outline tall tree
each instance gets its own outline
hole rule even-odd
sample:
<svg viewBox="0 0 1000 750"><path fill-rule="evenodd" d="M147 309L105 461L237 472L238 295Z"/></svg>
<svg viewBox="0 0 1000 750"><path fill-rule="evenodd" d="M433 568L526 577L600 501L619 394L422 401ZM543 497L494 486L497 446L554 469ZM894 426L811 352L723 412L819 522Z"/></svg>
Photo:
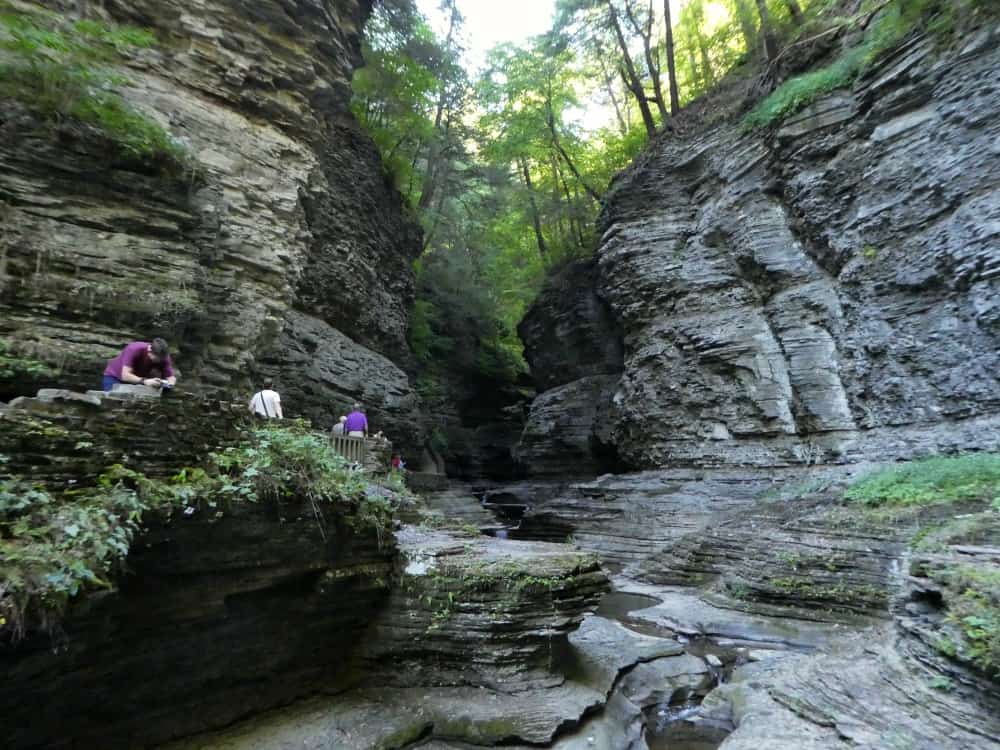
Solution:
<svg viewBox="0 0 1000 750"><path fill-rule="evenodd" d="M671 115L676 116L680 109L678 88L676 72L675 49L670 4L670 0L664 0L665 50L667 59Z"/></svg>
<svg viewBox="0 0 1000 750"><path fill-rule="evenodd" d="M548 250L542 229L541 218L528 164L527 159L523 157L518 157L518 163L527 194L529 206L539 254L543 258L548 255Z"/></svg>
<svg viewBox="0 0 1000 750"><path fill-rule="evenodd" d="M625 0L624 5L627 17L635 33L642 41L644 57L654 91L654 96L661 118L661 122L665 122L668 116L666 103L663 94L660 79L660 66L653 53L652 33L654 17L652 0L650 0L643 19L638 19L634 5L635 0Z"/></svg>
<svg viewBox="0 0 1000 750"><path fill-rule="evenodd" d="M442 173L447 167L448 161L441 158L443 149L447 148L455 106L460 99L465 83L455 70L451 70L452 75L442 78L437 100L433 125L433 131L437 137L433 138L428 145L426 176L417 209L424 210L431 206L440 182L447 177ZM443 46L443 51L446 65L457 59L458 53L456 39L459 26L463 20L457 7L456 0L442 0L441 9L448 13L448 28Z"/></svg>
<svg viewBox="0 0 1000 750"><path fill-rule="evenodd" d="M608 13L608 18L615 35L622 58L621 74L638 105L647 133L650 137L656 133L656 126L643 85L636 68L623 32L613 0L605 0Z"/></svg>
<svg viewBox="0 0 1000 750"><path fill-rule="evenodd" d="M732 10L736 17L747 50L752 52L757 46L757 24L755 18L753 9L749 6L749 0L732 0L733 5Z"/></svg>
<svg viewBox="0 0 1000 750"><path fill-rule="evenodd" d="M785 0L789 13L793 20L797 25L801 25L804 21L804 14L800 5L796 0Z"/></svg>
<svg viewBox="0 0 1000 750"><path fill-rule="evenodd" d="M772 60L776 57L778 53L776 36L772 25L766 0L755 0L761 22L761 34L763 39L765 55L768 60Z"/></svg>

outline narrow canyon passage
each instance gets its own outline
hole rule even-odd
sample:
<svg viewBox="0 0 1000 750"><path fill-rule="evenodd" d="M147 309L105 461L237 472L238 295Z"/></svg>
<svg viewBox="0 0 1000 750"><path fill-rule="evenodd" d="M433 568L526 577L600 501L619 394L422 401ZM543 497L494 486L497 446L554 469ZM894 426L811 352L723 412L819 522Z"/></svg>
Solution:
<svg viewBox="0 0 1000 750"><path fill-rule="evenodd" d="M1 737L10 750L411 750L990 750L1000 745L1000 8L987 0L684 0L542 0L499 4L465 0L0 0L0 672Z"/></svg>

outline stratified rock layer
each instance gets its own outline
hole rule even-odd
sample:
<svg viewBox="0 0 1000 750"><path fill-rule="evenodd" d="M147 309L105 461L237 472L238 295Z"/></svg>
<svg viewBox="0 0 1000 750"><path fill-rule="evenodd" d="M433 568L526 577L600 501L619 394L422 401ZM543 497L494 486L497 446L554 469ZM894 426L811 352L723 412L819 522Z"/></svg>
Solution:
<svg viewBox="0 0 1000 750"><path fill-rule="evenodd" d="M826 97L767 133L743 133L737 119L665 133L611 186L601 220L602 237L593 291L569 286L588 282L585 272L556 279L521 330L540 384L553 389L537 398L520 451L529 472L548 473L560 462L559 434L565 426L547 415L557 397L565 410L593 413L592 429L573 423L571 434L594 434L605 428L622 461L634 468L698 465L781 465L908 455L938 448L983 447L1000 443L996 417L1000 401L1000 151L1000 110L991 81L1000 62L996 30L973 33L963 49L940 55L931 41L918 39L895 53L849 90ZM624 369L610 400L580 386L569 392L564 380L593 374L576 371L578 361L591 365L615 328L623 332ZM614 326L594 326L594 316L579 316L588 340L569 339L571 352L535 331L557 332L566 322L565 304L595 294L609 305ZM977 426L958 440L950 439L974 421Z"/></svg>
<svg viewBox="0 0 1000 750"><path fill-rule="evenodd" d="M5 679L0 691L5 707L5 737L8 748L135 747L227 724L238 718L348 680L351 655L384 596L391 569L391 547L379 548L374 533L360 535L352 528L328 528L325 542L307 503L282 507L238 505L216 519L213 511L151 527L128 558L129 573L117 593L89 598L70 611L62 637L54 643L46 634L0 650Z"/></svg>
<svg viewBox="0 0 1000 750"><path fill-rule="evenodd" d="M12 748L117 748L143 746L226 724L309 693L351 682L351 657L386 595L395 562L392 537L364 524L350 504L323 508L323 529L310 502L288 497L283 503L236 501L211 506L203 501L192 514L150 515L131 546L117 589L76 597L54 632L44 633L30 622L26 639L0 642L5 745ZM172 474L199 461L208 450L241 439L234 413L245 414L243 408L179 394L165 398L132 394L88 395L52 392L39 399L20 399L0 413L0 452L11 458L6 469L59 488L91 483L103 466L122 461L155 475Z"/></svg>
<svg viewBox="0 0 1000 750"><path fill-rule="evenodd" d="M372 684L411 687L417 685L480 685L512 692L552 681L556 655L563 650L567 634L576 629L586 611L595 608L600 595L607 590L607 581L594 555L587 555L565 545L545 545L498 541L483 536L462 536L409 526L396 534L405 567L389 604L375 624L366 650Z"/></svg>
<svg viewBox="0 0 1000 750"><path fill-rule="evenodd" d="M413 296L410 262L419 250L419 229L403 217L401 198L383 176L378 152L348 111L351 77L360 60L360 31L371 5L355 0L160 2L111 0L89 6L94 16L150 28L157 44L131 56L122 74L128 81L121 93L130 104L165 128L190 154L186 174L163 173L143 161L123 157L118 147L99 133L66 121L53 130L14 101L0 102L0 210L4 211L0 260L0 335L14 350L57 366L63 386L96 387L105 361L129 341L162 335L178 349L182 386L246 392L264 375L275 376L287 414L311 416L326 425L356 399L374 413L373 429L404 428L412 438L418 421L406 376L387 359L407 363L406 312ZM34 392L22 382L0 382L0 398ZM79 10L76 2L58 2L58 9L70 15Z"/></svg>

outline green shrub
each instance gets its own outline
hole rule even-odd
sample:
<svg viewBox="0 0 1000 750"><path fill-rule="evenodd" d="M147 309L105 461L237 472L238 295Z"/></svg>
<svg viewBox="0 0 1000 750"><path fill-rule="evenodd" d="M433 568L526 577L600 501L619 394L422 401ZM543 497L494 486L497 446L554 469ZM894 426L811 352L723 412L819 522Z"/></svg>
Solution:
<svg viewBox="0 0 1000 750"><path fill-rule="evenodd" d="M949 610L947 622L958 630L960 642L954 643L950 656L964 659L971 662L989 674L1000 675L1000 570L969 565L957 565L936 571L932 574L934 578L945 583L953 590L959 592L957 596L948 600Z"/></svg>
<svg viewBox="0 0 1000 750"><path fill-rule="evenodd" d="M44 629L49 629L72 597L85 588L106 587L115 568L125 556L146 506L136 492L119 484L92 490L71 499L59 498L43 489L17 477L0 481L0 557L4 561L0 573L0 634L8 633L17 638L23 635L28 618L36 617Z"/></svg>
<svg viewBox="0 0 1000 750"><path fill-rule="evenodd" d="M37 622L44 629L51 629L73 595L88 589L110 587L145 514L153 512L168 513L190 507L218 508L236 502L308 500L325 538L326 530L325 508L330 505L340 505L338 516L354 529L374 529L381 541L400 497L407 493L398 474L376 479L351 465L331 448L326 436L294 422L279 426L269 425L254 429L245 444L212 455L207 467L184 468L168 479L156 479L123 465L110 466L91 487L58 493L15 476L0 480L0 631L0 636L22 637L28 622Z"/></svg>
<svg viewBox="0 0 1000 750"><path fill-rule="evenodd" d="M145 158L164 158L174 162L183 162L187 154L160 125L133 109L112 89L128 82L115 73L108 67L123 59L133 49L151 47L156 39L149 31L127 26L108 25L86 20L67 23L55 14L40 13L31 16L9 13L0 16L0 48L6 52L0 67L0 96L18 100L43 117L52 121L71 119L94 127L116 142L126 155Z"/></svg>
<svg viewBox="0 0 1000 750"><path fill-rule="evenodd" d="M348 505L346 516L356 518L361 525L371 526L380 531L387 527L395 506L394 499L373 489L365 472L351 467L348 461L334 450L325 434L314 432L303 424L290 422L279 426L261 426L254 430L253 439L243 446L228 449L214 456L214 461L221 471L223 482L220 491L222 495L283 501L294 498L308 499L321 518L323 503L344 503Z"/></svg>
<svg viewBox="0 0 1000 750"><path fill-rule="evenodd" d="M955 457L933 457L878 471L863 478L848 489L844 496L850 501L873 507L925 506L981 499L990 500L1000 494L1000 454L967 454Z"/></svg>
<svg viewBox="0 0 1000 750"><path fill-rule="evenodd" d="M915 30L922 29L944 38L954 35L968 18L988 13L997 14L997 9L992 0L892 0L869 24L862 42L857 46L844 50L839 58L825 67L789 79L754 107L744 118L743 125L748 130L767 126L796 112L826 94L852 84L855 79L886 53L898 45Z"/></svg>

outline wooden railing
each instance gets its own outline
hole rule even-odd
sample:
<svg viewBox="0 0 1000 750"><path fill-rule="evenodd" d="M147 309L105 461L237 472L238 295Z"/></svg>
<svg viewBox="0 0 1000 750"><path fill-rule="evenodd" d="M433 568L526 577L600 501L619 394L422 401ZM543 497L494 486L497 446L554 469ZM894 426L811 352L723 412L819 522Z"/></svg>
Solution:
<svg viewBox="0 0 1000 750"><path fill-rule="evenodd" d="M367 451L365 438L361 437L353 437L335 434L330 435L331 444L335 451L349 461L360 465L364 465Z"/></svg>

